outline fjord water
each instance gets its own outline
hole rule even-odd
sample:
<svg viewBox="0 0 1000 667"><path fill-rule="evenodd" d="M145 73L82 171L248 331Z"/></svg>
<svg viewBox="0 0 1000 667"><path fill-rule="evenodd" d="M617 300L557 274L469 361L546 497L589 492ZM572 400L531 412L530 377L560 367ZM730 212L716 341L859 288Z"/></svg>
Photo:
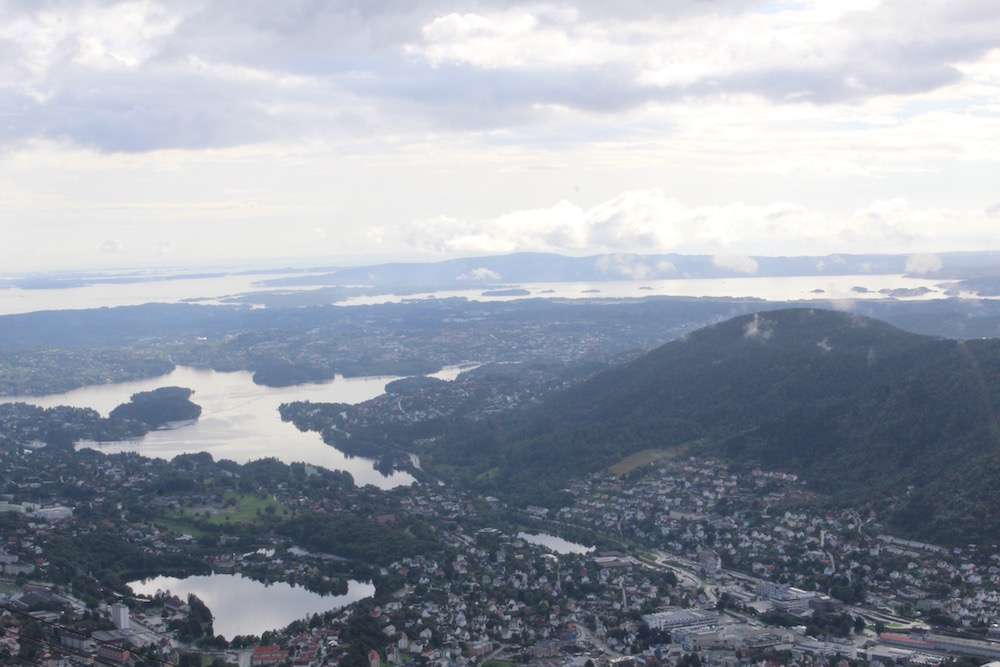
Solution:
<svg viewBox="0 0 1000 667"><path fill-rule="evenodd" d="M364 305L416 299L458 297L476 301L501 301L529 297L580 299L585 298L635 298L659 296L757 298L769 301L832 300L886 298L879 290L914 289L926 288L927 292L901 298L912 299L943 298L947 295L939 281L894 274L864 274L858 275L704 278L614 280L590 282L515 283L416 293L394 293L391 289L386 293L355 297L333 302L339 305ZM313 291L318 285L273 287L261 284L265 279L285 277L292 274L277 272L272 274L241 274L196 278L169 276L150 276L136 282L85 284L79 286L26 289L12 287L0 288L0 316L46 310L65 310L138 305L149 303L193 303L207 305L230 303L254 303L254 295L263 292ZM498 288L521 287L525 293L520 295L502 294L484 297L484 292Z"/></svg>
<svg viewBox="0 0 1000 667"><path fill-rule="evenodd" d="M372 460L347 456L323 442L318 432L300 432L292 423L282 422L277 408L281 403L303 400L318 402L356 404L383 394L387 383L400 378L389 376L345 378L338 376L331 382L274 388L253 384L251 372L222 372L178 366L172 373L148 380L86 387L61 394L3 397L2 402L23 402L46 407L61 405L92 408L106 416L114 407L129 400L132 394L166 386L188 387L194 391L191 400L203 408L198 421L151 432L139 440L83 444L106 453L136 452L146 456L168 459L183 453L209 452L216 460L227 459L242 463L271 456L286 463L301 462L329 469L349 471L358 486L369 484L385 489L413 483L414 478L407 473L397 472L387 476L375 470ZM433 376L447 380L454 379L461 369L449 366Z"/></svg>
<svg viewBox="0 0 1000 667"><path fill-rule="evenodd" d="M294 621L307 616L341 608L349 604L373 595L376 587L370 582L349 581L347 594L339 596L320 595L304 588L281 582L265 584L239 575L215 575L197 576L181 579L161 576L144 581L131 582L127 585L137 594L153 596L157 591L169 592L185 601L189 593L195 595L212 611L214 632L231 641L236 635L259 634L283 627Z"/></svg>

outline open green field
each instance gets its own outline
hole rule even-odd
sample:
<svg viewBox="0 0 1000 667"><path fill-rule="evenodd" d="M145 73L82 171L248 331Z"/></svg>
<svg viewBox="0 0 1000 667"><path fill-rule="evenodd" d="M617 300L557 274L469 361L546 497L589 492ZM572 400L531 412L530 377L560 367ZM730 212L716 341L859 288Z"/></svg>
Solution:
<svg viewBox="0 0 1000 667"><path fill-rule="evenodd" d="M183 534L187 534L197 538L202 536L205 532L198 528L191 522L186 521L182 518L165 516L157 518L151 522L160 528Z"/></svg>
<svg viewBox="0 0 1000 667"><path fill-rule="evenodd" d="M209 522L213 524L238 523L249 523L257 520L259 516L266 514L282 513L285 509L281 504L269 496L263 498L256 494L248 493L241 494L228 494L223 500L223 507L209 514ZM204 512L207 508L191 508L191 512Z"/></svg>

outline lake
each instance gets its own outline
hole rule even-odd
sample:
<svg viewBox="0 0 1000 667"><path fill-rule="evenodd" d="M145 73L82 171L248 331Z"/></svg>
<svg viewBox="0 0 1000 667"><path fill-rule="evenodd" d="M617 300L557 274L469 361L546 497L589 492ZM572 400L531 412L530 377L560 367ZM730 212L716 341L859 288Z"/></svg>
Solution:
<svg viewBox="0 0 1000 667"><path fill-rule="evenodd" d="M101 443L89 442L81 444L106 453L133 452L169 460L181 453L209 452L215 460L226 459L241 463L273 456L286 463L301 462L329 469L349 471L358 486L369 484L384 489L411 484L416 480L408 473L396 472L386 476L374 469L372 460L348 456L323 442L318 432L301 432L291 423L281 421L277 407L282 403L303 400L318 402L357 404L384 393L386 384L400 378L393 376L345 378L339 376L330 382L274 388L253 384L251 372L223 372L179 366L171 374L139 381L86 387L60 394L4 397L0 402L22 402L47 407L62 405L93 408L105 416L116 406L129 400L131 394L164 386L181 386L194 390L193 401L202 407L202 415L197 421L174 428L154 431L137 440ZM466 366L445 368L431 376L452 381Z"/></svg>
<svg viewBox="0 0 1000 667"><path fill-rule="evenodd" d="M589 547L576 543L545 533L532 534L520 532L517 536L527 542L533 544L544 547L558 554L581 554L593 552L595 547Z"/></svg>
<svg viewBox="0 0 1000 667"><path fill-rule="evenodd" d="M203 601L214 616L214 632L230 641L237 635L259 635L266 631L280 629L292 622L307 616L341 608L375 594L375 586L369 582L348 581L348 593L341 596L323 596L300 587L281 582L266 584L238 575L215 575L197 576L181 579L161 576L149 580L132 582L127 585L137 594L152 596L158 591L168 591L185 602L189 594L193 594Z"/></svg>

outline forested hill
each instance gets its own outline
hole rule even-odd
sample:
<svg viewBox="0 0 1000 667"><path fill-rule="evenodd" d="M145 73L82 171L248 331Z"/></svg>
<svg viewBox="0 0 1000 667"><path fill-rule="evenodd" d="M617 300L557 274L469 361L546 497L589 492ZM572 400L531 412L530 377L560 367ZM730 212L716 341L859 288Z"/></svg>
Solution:
<svg viewBox="0 0 1000 667"><path fill-rule="evenodd" d="M497 488L528 495L533 485L556 490L569 475L605 467L636 451L694 443L734 459L755 461L767 467L802 474L812 488L849 501L878 503L895 528L915 537L954 543L975 541L1000 542L1000 490L995 482L1000 475L1000 340L959 341L909 334L882 322L836 311L793 309L744 316L708 327L660 347L632 363L601 374L554 398L521 425L474 436L489 445L492 469L478 477ZM476 458L467 433L449 442L455 462Z"/></svg>

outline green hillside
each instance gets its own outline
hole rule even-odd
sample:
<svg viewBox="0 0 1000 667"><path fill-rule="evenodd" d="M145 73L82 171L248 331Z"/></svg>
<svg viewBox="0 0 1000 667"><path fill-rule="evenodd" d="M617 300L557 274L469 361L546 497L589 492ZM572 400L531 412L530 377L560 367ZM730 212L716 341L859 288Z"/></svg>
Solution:
<svg viewBox="0 0 1000 667"><path fill-rule="evenodd" d="M803 475L813 489L848 503L878 503L896 529L914 537L951 543L1000 542L1000 493L995 484L1000 475L1000 340L955 341L906 333L882 322L835 311L794 309L745 316L707 327L659 348L632 363L598 375L551 400L534 412L489 425L457 425L429 454L429 461L442 462L480 488L523 500L557 503L559 490L569 476L606 467L637 451L696 442L697 448Z"/></svg>

